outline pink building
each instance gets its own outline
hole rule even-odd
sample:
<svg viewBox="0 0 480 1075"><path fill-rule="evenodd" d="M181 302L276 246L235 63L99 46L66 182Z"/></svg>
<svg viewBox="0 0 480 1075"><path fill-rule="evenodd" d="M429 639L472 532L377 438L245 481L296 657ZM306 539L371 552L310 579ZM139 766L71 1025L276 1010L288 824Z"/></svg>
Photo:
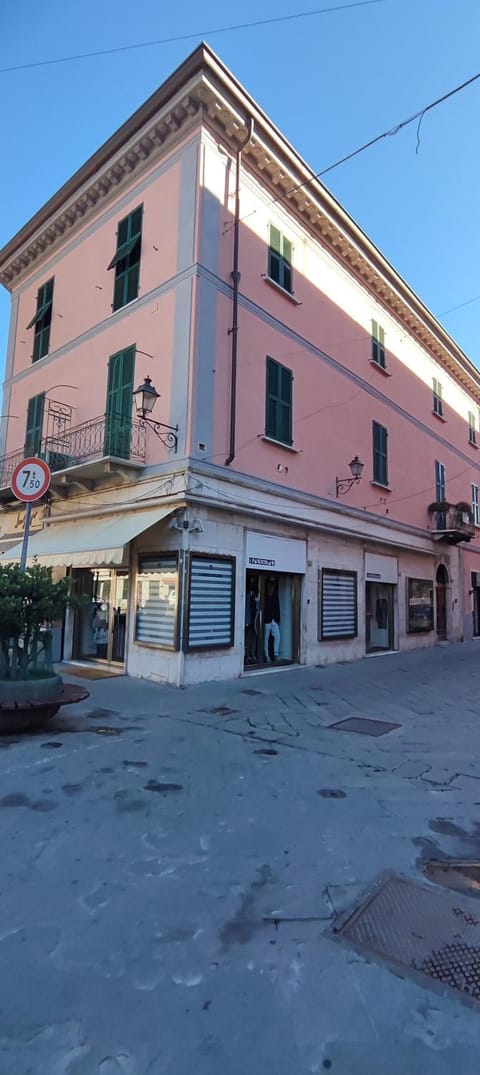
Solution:
<svg viewBox="0 0 480 1075"><path fill-rule="evenodd" d="M18 557L24 514L10 492L12 468L25 454L45 457L53 471L50 492L35 512L29 554L71 576L90 601L58 631L58 655L67 660L108 661L132 674L180 684L233 676L276 663L319 664L480 635L479 372L405 283L213 53L202 45L0 252L0 279L13 296L0 447L0 543L6 558ZM146 393L154 412L136 413L132 397L148 376L158 396Z"/></svg>

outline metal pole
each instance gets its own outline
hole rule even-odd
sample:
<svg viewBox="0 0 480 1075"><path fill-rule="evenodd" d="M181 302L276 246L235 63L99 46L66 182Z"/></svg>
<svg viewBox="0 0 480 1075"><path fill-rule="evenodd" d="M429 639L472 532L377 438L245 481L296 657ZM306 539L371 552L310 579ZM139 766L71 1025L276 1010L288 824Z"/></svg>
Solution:
<svg viewBox="0 0 480 1075"><path fill-rule="evenodd" d="M31 502L27 502L25 509L25 516L24 531L20 564L20 572L24 575L26 568L27 552L32 506Z"/></svg>

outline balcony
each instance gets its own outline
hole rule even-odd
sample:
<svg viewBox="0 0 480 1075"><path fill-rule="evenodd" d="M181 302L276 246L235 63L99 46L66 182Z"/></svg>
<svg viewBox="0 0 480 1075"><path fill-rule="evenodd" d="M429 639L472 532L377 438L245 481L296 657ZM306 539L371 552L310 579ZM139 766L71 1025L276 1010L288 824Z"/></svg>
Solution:
<svg viewBox="0 0 480 1075"><path fill-rule="evenodd" d="M461 542L469 542L475 535L475 530L471 508L466 502L461 502L455 505L446 502L441 505L437 503L430 505L428 509L433 516L432 535L435 540L455 545Z"/></svg>
<svg viewBox="0 0 480 1075"><path fill-rule="evenodd" d="M93 488L95 482L110 474L122 477L126 480L131 480L132 471L142 469L145 463L146 428L142 422L119 416L108 418L102 416L71 428L65 428L42 439L38 450L30 453L46 460L52 472L51 490L54 496L62 497L66 493L68 486L76 485L86 490ZM29 452L21 450L0 458L0 503L13 499L10 489L11 479L15 468Z"/></svg>

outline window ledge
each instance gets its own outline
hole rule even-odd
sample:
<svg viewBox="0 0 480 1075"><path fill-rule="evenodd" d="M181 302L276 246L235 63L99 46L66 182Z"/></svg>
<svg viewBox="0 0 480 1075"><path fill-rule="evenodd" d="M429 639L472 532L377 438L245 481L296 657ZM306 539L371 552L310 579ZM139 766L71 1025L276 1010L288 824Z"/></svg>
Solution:
<svg viewBox="0 0 480 1075"><path fill-rule="evenodd" d="M124 305L121 306L114 310L112 307L110 316L113 316L130 307L134 304L138 302L140 295L137 296Z"/></svg>
<svg viewBox="0 0 480 1075"><path fill-rule="evenodd" d="M438 413L434 410L432 408L432 415L439 421L443 423L446 423L447 419L442 415Z"/></svg>
<svg viewBox="0 0 480 1075"><path fill-rule="evenodd" d="M476 450L478 450L479 444L471 440L469 440L469 446L475 449Z"/></svg>
<svg viewBox="0 0 480 1075"><path fill-rule="evenodd" d="M371 479L370 483L372 486L380 488L389 492L391 492L392 491L390 486L380 482Z"/></svg>
<svg viewBox="0 0 480 1075"><path fill-rule="evenodd" d="M291 445L266 435L260 435L260 438L265 442L281 448L286 450L295 454L300 454L301 450Z"/></svg>
<svg viewBox="0 0 480 1075"><path fill-rule="evenodd" d="M392 375L390 371L385 367L380 364L373 359L370 359L370 365L376 367L380 373L387 377L391 377Z"/></svg>
<svg viewBox="0 0 480 1075"><path fill-rule="evenodd" d="M264 279L267 284L282 294L295 305L298 306L302 305L302 302L295 297L295 293L289 291L282 286L267 275L265 275Z"/></svg>

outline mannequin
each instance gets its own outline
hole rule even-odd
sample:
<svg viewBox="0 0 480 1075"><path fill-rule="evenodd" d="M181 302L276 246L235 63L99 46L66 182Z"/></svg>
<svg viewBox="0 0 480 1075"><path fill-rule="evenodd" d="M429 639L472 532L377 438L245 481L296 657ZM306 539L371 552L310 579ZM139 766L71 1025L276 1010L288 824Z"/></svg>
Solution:
<svg viewBox="0 0 480 1075"><path fill-rule="evenodd" d="M268 582L265 600L264 619L264 655L266 663L270 663L269 648L269 643L270 635L273 635L274 661L279 660L280 636L280 610L278 592L278 584L272 579Z"/></svg>
<svg viewBox="0 0 480 1075"><path fill-rule="evenodd" d="M255 591L255 580L250 577L245 602L245 664L257 664L257 642L258 620L257 615L259 607L259 601L258 596Z"/></svg>

